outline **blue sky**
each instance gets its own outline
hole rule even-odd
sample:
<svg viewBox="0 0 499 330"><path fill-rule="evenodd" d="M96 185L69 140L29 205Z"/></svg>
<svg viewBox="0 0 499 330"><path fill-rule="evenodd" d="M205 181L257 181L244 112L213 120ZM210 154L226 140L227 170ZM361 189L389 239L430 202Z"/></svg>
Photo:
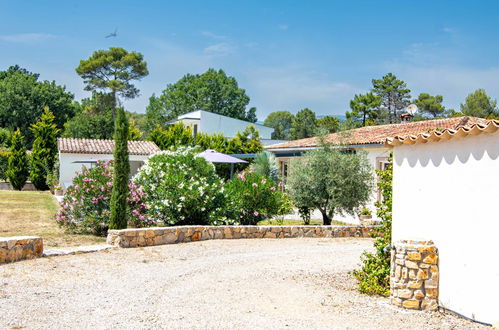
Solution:
<svg viewBox="0 0 499 330"><path fill-rule="evenodd" d="M251 98L250 106L256 106L259 119L263 120L268 113L278 110L288 110L294 113L307 106L319 114L344 114L353 95L370 90L372 80L391 71L406 82L415 97L421 92L444 95L444 105L457 109L468 93L482 87L494 98L499 98L499 1L204 1L0 1L0 70L16 64L41 74L42 79L53 80L64 85L79 99L88 95L74 69L80 60L89 57L94 50L117 46L143 53L148 64L150 75L137 83L142 96L124 103L129 111L144 112L150 95L160 93L168 83L173 83L186 73L201 73L211 67L224 69L227 74L235 77ZM116 28L119 32L116 38L103 38Z"/></svg>

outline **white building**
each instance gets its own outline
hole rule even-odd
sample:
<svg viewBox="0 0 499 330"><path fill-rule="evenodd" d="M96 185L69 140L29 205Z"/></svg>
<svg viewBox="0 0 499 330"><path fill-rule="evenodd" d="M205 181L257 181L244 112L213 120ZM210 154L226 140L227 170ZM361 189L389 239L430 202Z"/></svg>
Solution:
<svg viewBox="0 0 499 330"><path fill-rule="evenodd" d="M393 149L394 160L393 167L393 242L404 240L432 240L437 248L439 255L439 305L473 319L492 324L499 322L499 305L496 300L499 295L499 245L496 240L499 229L499 214L497 206L499 202L499 120L464 127L429 133L424 131L416 135L389 139L388 143Z"/></svg>
<svg viewBox="0 0 499 330"><path fill-rule="evenodd" d="M70 185L76 173L81 171L83 166L88 168L93 166L97 161L102 160L104 161L113 159L114 144L114 140L89 139L69 138L58 138L57 142L58 144L59 168L59 184L65 189ZM133 176L150 155L160 151L154 142L148 141L128 141L129 156L131 176Z"/></svg>
<svg viewBox="0 0 499 330"><path fill-rule="evenodd" d="M268 145L268 140L272 141L269 143L276 143L276 141L271 140L271 135L274 129L263 125L229 117L222 115L209 112L207 111L199 110L184 114L178 117L169 123L181 122L186 126L188 126L192 128L194 132L209 134L213 134L218 133L223 135L228 138L234 137L238 132L242 131L250 125L252 125L259 131L262 145Z"/></svg>
<svg viewBox="0 0 499 330"><path fill-rule="evenodd" d="M455 129L473 124L487 122L484 119L471 117L458 117L451 118L411 122L404 122L397 124L393 124L363 127L340 133L334 133L327 136L326 140L330 143L339 145L343 148L351 150L355 152L362 150L366 152L370 163L373 169L383 169L389 156L390 148L384 144L387 138L399 135L416 134L422 132L426 132L444 129ZM289 160L294 157L298 157L306 151L318 148L319 139L315 137L266 146L266 150L274 153L278 162L281 172L281 176L285 178L287 175ZM376 215L375 202L381 198L378 193L377 189L373 189L371 201L366 206L372 213L374 220L377 220ZM358 224L359 220L358 216L337 216L333 219L350 223ZM321 218L320 212L314 212L314 218Z"/></svg>

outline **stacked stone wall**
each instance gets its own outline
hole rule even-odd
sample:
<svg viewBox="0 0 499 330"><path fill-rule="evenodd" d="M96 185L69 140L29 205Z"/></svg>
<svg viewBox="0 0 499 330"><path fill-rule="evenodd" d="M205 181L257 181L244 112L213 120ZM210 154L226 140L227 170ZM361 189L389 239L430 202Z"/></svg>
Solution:
<svg viewBox="0 0 499 330"><path fill-rule="evenodd" d="M391 272L390 276L391 298L392 304L403 308L419 310L435 310L438 308L439 280L438 251L432 241L408 241L404 240L396 243L391 252Z"/></svg>
<svg viewBox="0 0 499 330"><path fill-rule="evenodd" d="M107 243L113 245L126 248L131 247L138 247L178 243L214 239L241 239L264 238L286 238L309 237L370 237L373 232L374 226L362 227L364 226L180 226L178 227L164 227L140 229L109 230L107 239Z"/></svg>
<svg viewBox="0 0 499 330"><path fill-rule="evenodd" d="M43 242L41 238L33 236L19 236L15 237L6 237L0 238L0 264L10 262L41 257L43 253Z"/></svg>

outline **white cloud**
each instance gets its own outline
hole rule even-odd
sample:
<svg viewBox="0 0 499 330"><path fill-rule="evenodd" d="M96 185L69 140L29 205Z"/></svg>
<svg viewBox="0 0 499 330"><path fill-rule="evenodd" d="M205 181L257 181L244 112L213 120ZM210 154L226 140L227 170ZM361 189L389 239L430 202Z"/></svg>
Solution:
<svg viewBox="0 0 499 330"><path fill-rule="evenodd" d="M0 41L14 43L28 44L32 44L39 43L44 41L55 37L55 36L51 34L41 33L28 33L24 34L18 34L4 35L0 35Z"/></svg>
<svg viewBox="0 0 499 330"><path fill-rule="evenodd" d="M444 27L442 30L442 32L448 33L452 33L456 31L452 28L448 27Z"/></svg>
<svg viewBox="0 0 499 330"><path fill-rule="evenodd" d="M231 54L235 52L235 47L225 42L221 42L223 43L219 43L213 44L209 46L204 49L204 53L211 55L220 56L226 56Z"/></svg>
<svg viewBox="0 0 499 330"><path fill-rule="evenodd" d="M223 35L219 35L211 32L209 31L203 31L200 33L204 36L212 39L221 40L227 39L227 36Z"/></svg>
<svg viewBox="0 0 499 330"><path fill-rule="evenodd" d="M289 26L285 24L280 24L279 26L278 24L278 29L284 31L288 30Z"/></svg>

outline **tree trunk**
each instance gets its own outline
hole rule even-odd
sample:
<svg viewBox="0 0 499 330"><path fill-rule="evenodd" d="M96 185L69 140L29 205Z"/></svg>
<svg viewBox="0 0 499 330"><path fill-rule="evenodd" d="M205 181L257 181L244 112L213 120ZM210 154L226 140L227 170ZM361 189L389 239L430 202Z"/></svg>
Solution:
<svg viewBox="0 0 499 330"><path fill-rule="evenodd" d="M323 225L331 225L331 219L328 215L328 213L324 210L320 209L321 215L322 213L323 221Z"/></svg>

